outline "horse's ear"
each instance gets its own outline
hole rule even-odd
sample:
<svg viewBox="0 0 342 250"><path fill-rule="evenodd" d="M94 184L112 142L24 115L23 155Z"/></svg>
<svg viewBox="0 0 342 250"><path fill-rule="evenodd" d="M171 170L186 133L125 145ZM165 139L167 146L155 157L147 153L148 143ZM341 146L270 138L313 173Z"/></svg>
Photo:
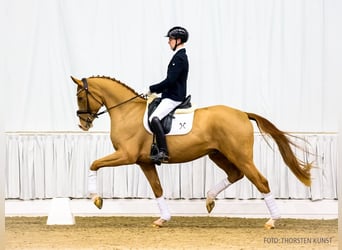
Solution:
<svg viewBox="0 0 342 250"><path fill-rule="evenodd" d="M73 82L80 86L81 87L83 87L83 85L82 81L77 79L72 76L70 76Z"/></svg>

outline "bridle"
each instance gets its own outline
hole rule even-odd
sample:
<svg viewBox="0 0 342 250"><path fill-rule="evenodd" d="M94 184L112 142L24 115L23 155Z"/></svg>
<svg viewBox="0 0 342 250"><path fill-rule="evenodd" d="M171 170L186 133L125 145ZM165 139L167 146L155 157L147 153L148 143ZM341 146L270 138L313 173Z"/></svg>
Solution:
<svg viewBox="0 0 342 250"><path fill-rule="evenodd" d="M84 121L88 124L91 124L94 119L107 112L110 110L120 106L131 101L136 98L139 97L146 99L146 96L143 94L138 94L133 97L118 104L112 106L103 111L99 112L92 112L89 105L89 96L90 96L97 102L101 105L100 107L104 106L104 102L100 101L89 91L87 79L83 78L82 80L83 84L83 88L81 89L77 92L77 96L83 91L85 91L86 95L86 110L77 110L76 114L79 118L79 119ZM81 115L88 115L86 119Z"/></svg>

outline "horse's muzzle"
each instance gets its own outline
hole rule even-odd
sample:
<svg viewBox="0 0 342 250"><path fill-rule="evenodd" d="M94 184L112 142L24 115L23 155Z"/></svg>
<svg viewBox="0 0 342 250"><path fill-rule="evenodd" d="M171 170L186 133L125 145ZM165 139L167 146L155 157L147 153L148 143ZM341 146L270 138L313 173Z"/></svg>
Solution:
<svg viewBox="0 0 342 250"><path fill-rule="evenodd" d="M78 125L80 129L81 128L83 131L87 131L92 127L92 123L86 123L86 126L85 126L81 124Z"/></svg>

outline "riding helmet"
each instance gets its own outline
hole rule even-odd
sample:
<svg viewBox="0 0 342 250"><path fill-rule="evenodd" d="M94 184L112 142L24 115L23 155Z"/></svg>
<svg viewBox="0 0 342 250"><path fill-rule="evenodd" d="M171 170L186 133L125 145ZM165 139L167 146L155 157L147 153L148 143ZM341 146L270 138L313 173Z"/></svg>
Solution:
<svg viewBox="0 0 342 250"><path fill-rule="evenodd" d="M180 38L182 43L188 42L187 41L189 36L188 32L185 28L178 26L171 28L168 32L166 36L167 37L176 39Z"/></svg>

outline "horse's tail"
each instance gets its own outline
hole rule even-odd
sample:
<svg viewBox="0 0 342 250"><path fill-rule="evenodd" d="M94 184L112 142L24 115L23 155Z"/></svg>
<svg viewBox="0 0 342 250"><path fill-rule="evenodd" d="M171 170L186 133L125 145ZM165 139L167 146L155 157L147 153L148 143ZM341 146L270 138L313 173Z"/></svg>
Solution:
<svg viewBox="0 0 342 250"><path fill-rule="evenodd" d="M293 142L288 139L289 134L278 129L276 126L266 119L260 116L253 113L246 113L249 119L256 122L259 129L262 133L268 134L274 139L278 146L280 152L284 161L294 174L301 182L307 186L311 186L310 170L312 166L310 163L306 163L301 161L297 159L294 153L291 148L291 145L297 146Z"/></svg>

